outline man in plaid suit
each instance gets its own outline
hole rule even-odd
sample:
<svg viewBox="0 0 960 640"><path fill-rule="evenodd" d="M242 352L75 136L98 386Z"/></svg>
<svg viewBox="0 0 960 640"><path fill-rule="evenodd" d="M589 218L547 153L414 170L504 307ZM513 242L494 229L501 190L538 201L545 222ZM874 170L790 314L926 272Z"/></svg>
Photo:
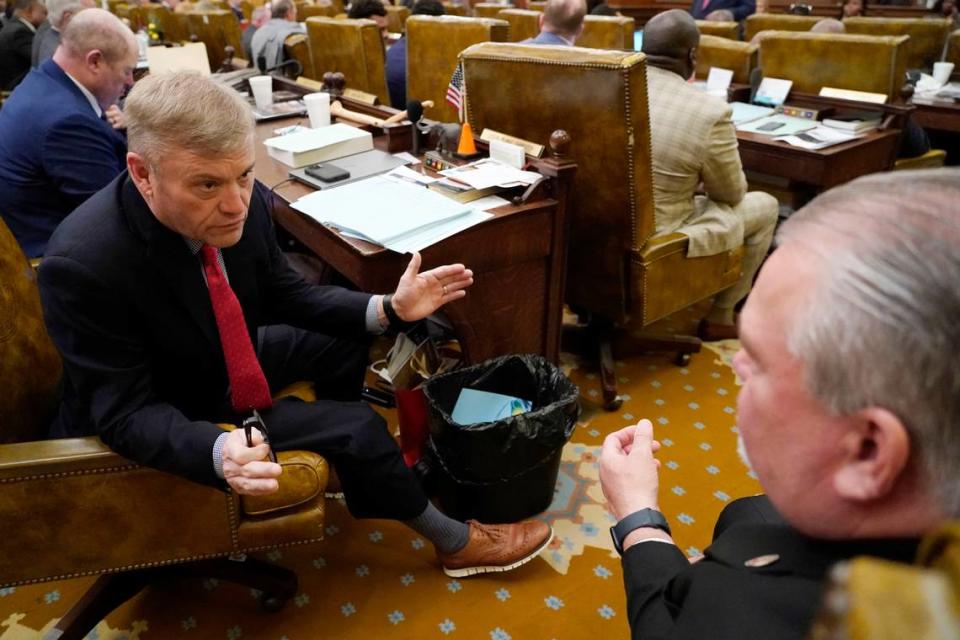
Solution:
<svg viewBox="0 0 960 640"><path fill-rule="evenodd" d="M707 340L737 337L733 307L749 293L753 278L769 248L777 218L778 204L775 198L763 192L747 192L730 107L722 100L699 91L687 82L695 70L699 33L692 17L684 11L672 10L657 15L646 24L642 51L647 55L647 77L653 165L654 198L657 235L679 231L690 237L688 257L715 255L745 245L742 276L737 283L716 296L712 310L699 327L700 337ZM694 195L701 190L707 195Z"/></svg>

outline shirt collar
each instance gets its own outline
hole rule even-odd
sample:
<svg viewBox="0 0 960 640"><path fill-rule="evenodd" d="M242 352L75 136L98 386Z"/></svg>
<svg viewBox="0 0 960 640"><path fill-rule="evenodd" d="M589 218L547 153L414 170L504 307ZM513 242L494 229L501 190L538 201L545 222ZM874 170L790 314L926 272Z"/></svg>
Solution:
<svg viewBox="0 0 960 640"><path fill-rule="evenodd" d="M98 118L102 118L103 112L99 105L95 96L83 85L76 79L64 70L64 72L67 76L79 89L87 99L96 114Z"/></svg>
<svg viewBox="0 0 960 640"><path fill-rule="evenodd" d="M197 255L200 251L203 245L202 241L189 238L182 236L188 248L193 255Z"/></svg>
<svg viewBox="0 0 960 640"><path fill-rule="evenodd" d="M18 17L19 20L25 25L35 34L37 30L35 26L30 22L24 18L22 17Z"/></svg>

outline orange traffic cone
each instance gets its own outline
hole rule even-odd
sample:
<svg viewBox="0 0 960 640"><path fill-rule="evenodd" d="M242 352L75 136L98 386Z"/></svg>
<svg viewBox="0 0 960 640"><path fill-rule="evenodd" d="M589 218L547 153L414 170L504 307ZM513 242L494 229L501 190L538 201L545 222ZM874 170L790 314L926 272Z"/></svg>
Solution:
<svg viewBox="0 0 960 640"><path fill-rule="evenodd" d="M471 127L468 121L464 121L462 125L460 137L458 145L457 154L463 156L470 156L478 153L475 145Z"/></svg>

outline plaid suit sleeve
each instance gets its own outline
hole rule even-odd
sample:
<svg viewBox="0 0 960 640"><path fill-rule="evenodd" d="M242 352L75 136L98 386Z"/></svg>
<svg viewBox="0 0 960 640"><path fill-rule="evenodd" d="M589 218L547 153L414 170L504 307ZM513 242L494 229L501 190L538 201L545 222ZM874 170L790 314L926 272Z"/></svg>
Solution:
<svg viewBox="0 0 960 640"><path fill-rule="evenodd" d="M707 156L702 168L702 179L707 195L712 201L734 206L745 197L747 186L739 155L735 129L730 116L730 110L728 106L725 115L714 123L710 132Z"/></svg>

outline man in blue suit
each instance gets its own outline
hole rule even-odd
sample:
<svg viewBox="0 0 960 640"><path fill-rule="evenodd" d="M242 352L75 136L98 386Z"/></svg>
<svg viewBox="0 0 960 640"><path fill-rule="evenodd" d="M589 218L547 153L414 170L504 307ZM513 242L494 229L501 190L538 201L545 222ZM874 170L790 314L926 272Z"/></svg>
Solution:
<svg viewBox="0 0 960 640"><path fill-rule="evenodd" d="M724 21L742 21L757 10L755 0L692 0L690 11L691 15L697 20Z"/></svg>
<svg viewBox="0 0 960 640"><path fill-rule="evenodd" d="M112 126L122 126L122 116L113 105L133 81L132 75L138 56L138 45L131 31L114 15L99 9L87 9L74 17L62 34L62 43L52 58L30 72L0 110L0 213L28 256L41 256L54 229L70 212L117 176L125 167L126 141Z"/></svg>
<svg viewBox="0 0 960 640"><path fill-rule="evenodd" d="M548 0L543 12L539 18L540 32L536 37L524 40L520 44L573 46L583 30L583 20L586 13L586 0Z"/></svg>

